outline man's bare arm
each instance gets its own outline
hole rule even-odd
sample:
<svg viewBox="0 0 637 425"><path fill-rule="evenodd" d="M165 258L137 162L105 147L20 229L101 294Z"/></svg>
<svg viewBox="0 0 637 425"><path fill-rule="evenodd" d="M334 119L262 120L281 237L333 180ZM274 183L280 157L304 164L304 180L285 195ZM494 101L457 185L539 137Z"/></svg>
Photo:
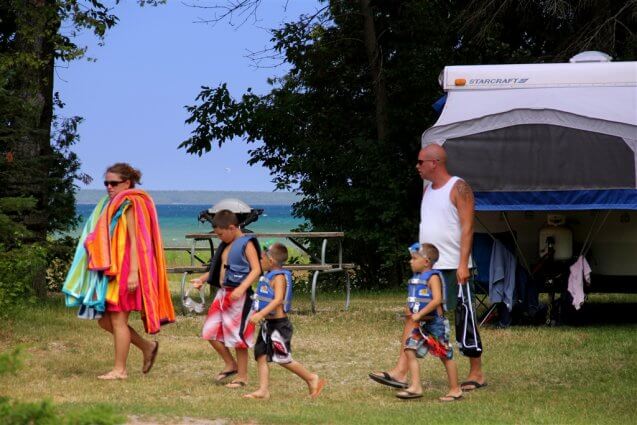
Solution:
<svg viewBox="0 0 637 425"><path fill-rule="evenodd" d="M453 200L458 212L461 228L460 253L460 261L458 267L458 279L459 283L465 283L469 277L469 257L471 252L474 227L475 201L472 189L464 180L458 180L454 186Z"/></svg>

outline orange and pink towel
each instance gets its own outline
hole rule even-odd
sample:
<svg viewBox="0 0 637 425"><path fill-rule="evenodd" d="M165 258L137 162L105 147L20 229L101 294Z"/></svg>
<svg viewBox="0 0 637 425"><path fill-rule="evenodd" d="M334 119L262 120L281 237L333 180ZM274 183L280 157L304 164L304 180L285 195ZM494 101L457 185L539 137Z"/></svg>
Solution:
<svg viewBox="0 0 637 425"><path fill-rule="evenodd" d="M120 282L125 285L128 279L129 262L132 240L129 236L126 210L131 209L138 263L138 277L142 300L141 316L146 332L153 334L159 332L161 325L173 322L175 317L168 284L163 246L155 205L147 193L137 189L129 189L118 194L98 213L99 203L88 221L80 242L84 249L78 249L63 291L67 296L67 306L77 306L83 304L89 292L94 294L92 302L97 310L105 311L105 303L118 305ZM90 281L98 283L108 280L106 288L93 288ZM77 270L82 265L88 273ZM99 277L91 279L91 275ZM94 214L98 214L96 221ZM88 278L89 282L82 282ZM76 262L79 253L80 259Z"/></svg>

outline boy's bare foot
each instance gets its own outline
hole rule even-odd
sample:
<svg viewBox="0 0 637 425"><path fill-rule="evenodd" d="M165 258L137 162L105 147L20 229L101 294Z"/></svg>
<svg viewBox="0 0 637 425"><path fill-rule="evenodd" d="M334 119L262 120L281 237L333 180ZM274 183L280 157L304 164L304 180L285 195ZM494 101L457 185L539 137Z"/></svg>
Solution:
<svg viewBox="0 0 637 425"><path fill-rule="evenodd" d="M122 380L127 379L127 375L126 372L109 371L108 373L98 376L97 379L104 380Z"/></svg>
<svg viewBox="0 0 637 425"><path fill-rule="evenodd" d="M267 391L256 390L258 391L252 392L254 393L245 394L242 396L243 398L252 399L266 400L270 398L270 393Z"/></svg>
<svg viewBox="0 0 637 425"><path fill-rule="evenodd" d="M315 399L319 396L327 382L325 379L322 379L317 375L315 373L312 379L308 384L311 399Z"/></svg>

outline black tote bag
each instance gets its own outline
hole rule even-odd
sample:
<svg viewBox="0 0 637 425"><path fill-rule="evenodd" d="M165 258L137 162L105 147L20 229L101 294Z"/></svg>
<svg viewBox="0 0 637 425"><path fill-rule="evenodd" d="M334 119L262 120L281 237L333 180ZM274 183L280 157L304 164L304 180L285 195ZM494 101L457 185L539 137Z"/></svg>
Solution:
<svg viewBox="0 0 637 425"><path fill-rule="evenodd" d="M481 357L482 351L482 346L477 324L475 312L471 300L471 286L468 281L466 284L458 284L458 300L455 315L456 339L460 352L465 356L473 358Z"/></svg>

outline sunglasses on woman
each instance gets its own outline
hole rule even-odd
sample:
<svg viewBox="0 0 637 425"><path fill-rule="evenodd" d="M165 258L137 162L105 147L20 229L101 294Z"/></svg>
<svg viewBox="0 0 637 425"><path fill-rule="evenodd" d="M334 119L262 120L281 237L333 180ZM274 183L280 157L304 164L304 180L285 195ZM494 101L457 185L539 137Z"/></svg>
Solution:
<svg viewBox="0 0 637 425"><path fill-rule="evenodd" d="M120 181L116 181L112 180L114 181L105 181L103 182L105 187L115 187L124 182L126 181L124 180Z"/></svg>

